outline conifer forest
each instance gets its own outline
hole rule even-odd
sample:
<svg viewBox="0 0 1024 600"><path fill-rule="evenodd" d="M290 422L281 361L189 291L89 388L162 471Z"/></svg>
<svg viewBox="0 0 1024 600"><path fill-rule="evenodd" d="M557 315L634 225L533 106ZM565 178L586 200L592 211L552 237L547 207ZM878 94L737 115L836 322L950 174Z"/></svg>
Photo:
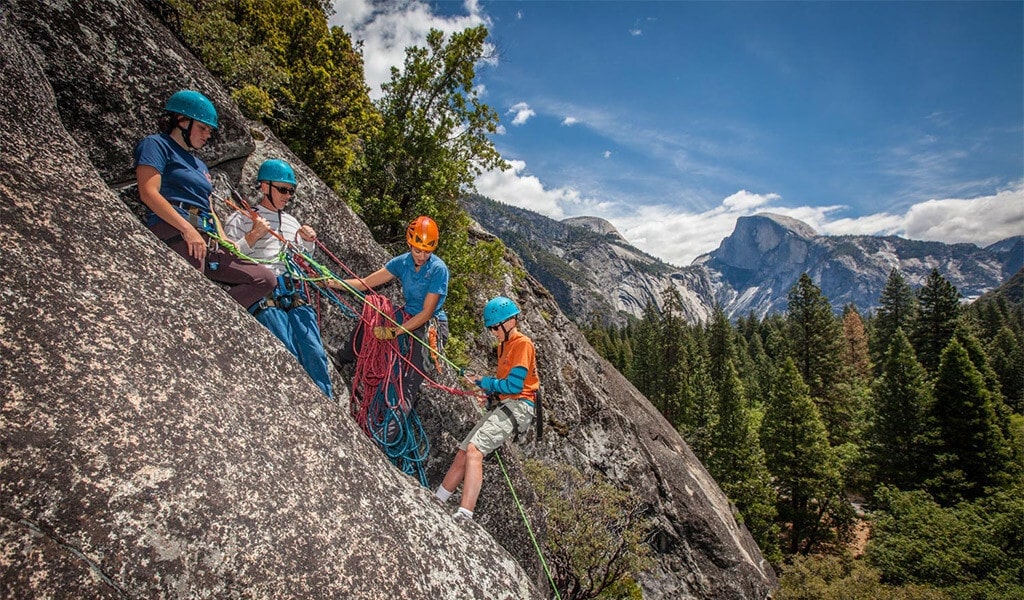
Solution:
<svg viewBox="0 0 1024 600"><path fill-rule="evenodd" d="M650 306L641 320L622 329L590 328L588 338L595 348L625 374L684 436L734 504L767 557L782 568L781 598L874 598L883 596L914 598L1020 598L1024 592L1024 500L1022 478L1024 443L1024 318L1019 281L965 306L957 290L936 271L915 291L894 268L882 292L877 312L865 316L849 305L838 314L806 274L789 292L787 313L760 318L750 315L731 322L719 309L709 323L687 324L671 308L660 315Z"/></svg>

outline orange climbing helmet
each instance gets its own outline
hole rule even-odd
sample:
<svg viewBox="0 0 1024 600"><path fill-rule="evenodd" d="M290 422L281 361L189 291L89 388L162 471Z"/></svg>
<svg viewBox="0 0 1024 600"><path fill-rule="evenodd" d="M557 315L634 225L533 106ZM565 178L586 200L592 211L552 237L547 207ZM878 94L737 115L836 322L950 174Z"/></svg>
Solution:
<svg viewBox="0 0 1024 600"><path fill-rule="evenodd" d="M429 217L423 216L419 216L411 222L407 230L407 234L406 238L409 245L417 249L428 252L433 252L438 245L439 233L438 227L435 221Z"/></svg>

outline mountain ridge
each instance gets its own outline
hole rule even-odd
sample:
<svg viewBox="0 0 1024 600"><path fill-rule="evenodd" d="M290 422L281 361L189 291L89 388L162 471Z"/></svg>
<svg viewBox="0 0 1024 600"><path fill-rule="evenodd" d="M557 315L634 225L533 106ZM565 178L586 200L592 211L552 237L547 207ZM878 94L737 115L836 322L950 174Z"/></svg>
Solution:
<svg viewBox="0 0 1024 600"><path fill-rule="evenodd" d="M715 250L698 256L689 266L673 266L634 247L606 220L596 217L574 217L560 221L476 195L463 200L465 209L483 228L502 239L521 256L528 270L551 290L565 313L578 322L624 325L631 317L639 317L649 302L663 309L666 289L681 296L683 316L692 321L705 320L717 304L732 318L753 312L761 316L786 310L788 291L805 271L821 289L838 313L849 303L865 314L876 308L880 293L891 270L898 267L911 286L922 285L930 270L936 269L954 284L966 299L974 299L1003 283L1024 265L1024 235L1007 238L983 248L973 244L911 240L894 236L822 235L798 219L768 212L738 218L734 229Z"/></svg>

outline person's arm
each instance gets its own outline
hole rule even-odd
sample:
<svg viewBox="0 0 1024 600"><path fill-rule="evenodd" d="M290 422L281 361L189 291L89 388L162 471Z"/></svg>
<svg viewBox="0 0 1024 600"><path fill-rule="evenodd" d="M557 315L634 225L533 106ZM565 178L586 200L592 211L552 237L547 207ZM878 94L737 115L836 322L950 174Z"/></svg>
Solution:
<svg viewBox="0 0 1024 600"><path fill-rule="evenodd" d="M524 388L525 380L528 374L527 368L523 366L515 366L510 371L507 377L503 379L498 379L494 377L486 376L474 383L484 390L492 393L507 394L519 394Z"/></svg>
<svg viewBox="0 0 1024 600"><path fill-rule="evenodd" d="M332 280L328 281L329 287L336 289L349 289L353 288L359 291L366 291L372 288L377 288L395 279L395 275L385 268L382 268L361 279L357 278L343 280L344 284Z"/></svg>
<svg viewBox="0 0 1024 600"><path fill-rule="evenodd" d="M136 175L140 200L158 217L179 231L186 244L189 255L198 260L202 260L206 253L206 244L202 237L190 223L180 215L160 192L162 177L161 173L154 167L147 165L138 165L136 169Z"/></svg>

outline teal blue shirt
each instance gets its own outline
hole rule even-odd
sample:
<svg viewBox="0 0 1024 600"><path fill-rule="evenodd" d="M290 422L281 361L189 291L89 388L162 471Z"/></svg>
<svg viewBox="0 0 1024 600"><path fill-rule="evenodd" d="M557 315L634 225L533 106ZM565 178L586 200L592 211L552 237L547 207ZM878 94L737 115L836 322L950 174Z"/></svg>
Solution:
<svg viewBox="0 0 1024 600"><path fill-rule="evenodd" d="M449 276L449 269L442 259L431 253L424 265L417 272L411 253L407 252L393 258L384 267L401 282L405 301L404 310L410 315L416 315L422 311L427 293L435 293L441 297L433 315L442 320L447 320L447 316L442 309L448 292Z"/></svg>

